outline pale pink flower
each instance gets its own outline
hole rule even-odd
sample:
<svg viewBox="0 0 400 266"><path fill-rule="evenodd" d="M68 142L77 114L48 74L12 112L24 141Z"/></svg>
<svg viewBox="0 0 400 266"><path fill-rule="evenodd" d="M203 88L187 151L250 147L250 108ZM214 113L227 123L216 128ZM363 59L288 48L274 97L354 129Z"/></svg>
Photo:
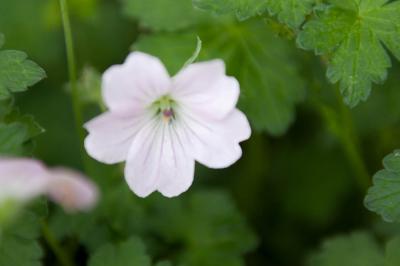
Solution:
<svg viewBox="0 0 400 266"><path fill-rule="evenodd" d="M0 205L4 202L10 200L21 203L25 203L41 195L47 195L55 202L63 206L66 211L86 210L93 206L97 200L97 189L95 185L82 175L72 170L58 168L52 169L46 168L41 162L32 159L16 158L0 158Z"/></svg>
<svg viewBox="0 0 400 266"><path fill-rule="evenodd" d="M239 143L249 138L251 130L245 114L235 108L240 93L239 84L235 78L226 76L224 61L218 60L191 64L183 69L171 79L162 63L155 57L139 52L134 52L129 55L124 64L110 67L103 75L102 88L103 99L109 110L85 124L89 134L85 141L86 150L91 156L99 161L111 164L126 161L125 178L129 186L137 195L144 197L157 190L167 197L177 196L188 189L193 182L195 161L212 168L221 168L228 167L239 159L242 153Z"/></svg>
<svg viewBox="0 0 400 266"><path fill-rule="evenodd" d="M84 176L78 172L69 169L61 168L55 168L50 171L47 193L50 199L59 204L63 206L66 211L71 212L78 210L88 210L92 208L97 201L98 195L98 191L95 185L91 182Z"/></svg>
<svg viewBox="0 0 400 266"><path fill-rule="evenodd" d="M31 159L26 159L0 158L0 204L7 200L14 200L22 203L27 202L45 193L47 189L47 184L46 170L44 166L41 162Z"/></svg>

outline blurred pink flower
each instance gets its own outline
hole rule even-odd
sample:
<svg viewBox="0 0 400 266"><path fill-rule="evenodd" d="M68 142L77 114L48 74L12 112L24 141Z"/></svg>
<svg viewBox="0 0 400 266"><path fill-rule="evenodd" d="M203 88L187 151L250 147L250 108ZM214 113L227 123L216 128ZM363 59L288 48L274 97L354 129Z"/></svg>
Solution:
<svg viewBox="0 0 400 266"><path fill-rule="evenodd" d="M55 168L50 170L47 191L47 196L55 202L61 205L68 212L72 212L78 210L82 211L91 209L96 204L98 197L98 191L96 186L84 176L80 173L73 170L62 168Z"/></svg>
<svg viewBox="0 0 400 266"><path fill-rule="evenodd" d="M0 205L3 201L11 200L23 203L27 202L41 195L47 195L55 202L61 205L66 211L85 210L89 209L96 203L98 194L97 187L82 175L72 170L58 168L54 169L47 169L41 162L32 159L18 158L0 158Z"/></svg>
<svg viewBox="0 0 400 266"><path fill-rule="evenodd" d="M14 200L23 202L27 202L36 197L45 193L47 188L47 184L46 170L44 166L41 162L32 159L16 158L0 158L0 203L1 203L7 200Z"/></svg>
<svg viewBox="0 0 400 266"><path fill-rule="evenodd" d="M177 196L188 189L193 182L195 160L211 168L225 168L236 162L241 156L242 152L239 143L249 138L251 131L248 121L244 114L235 107L240 93L239 84L235 78L226 76L224 61L218 60L191 64L183 69L171 79L162 63L155 57L139 52L134 52L129 55L124 64L110 67L103 75L102 90L104 101L109 110L85 124L89 134L85 141L86 150L91 156L99 161L111 164L126 161L125 178L131 189L139 196L145 197L157 190L167 197Z"/></svg>

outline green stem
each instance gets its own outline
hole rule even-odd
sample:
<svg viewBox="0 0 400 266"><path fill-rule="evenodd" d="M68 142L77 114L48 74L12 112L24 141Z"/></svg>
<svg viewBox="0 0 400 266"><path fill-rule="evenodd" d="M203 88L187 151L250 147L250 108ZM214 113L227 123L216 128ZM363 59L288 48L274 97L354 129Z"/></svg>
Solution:
<svg viewBox="0 0 400 266"><path fill-rule="evenodd" d="M75 122L75 125L80 142L80 149L82 160L86 170L88 169L88 164L87 166L88 159L83 145L85 136L85 133L83 127L83 120L82 109L80 101L77 83L77 72L75 56L74 49L74 45L69 15L68 9L67 0L59 0L62 19L62 25L63 23L65 41L67 58L69 77L71 90L72 100L72 104Z"/></svg>
<svg viewBox="0 0 400 266"><path fill-rule="evenodd" d="M50 229L46 221L42 221L42 230L43 236L47 243L50 248L62 266L72 266L74 265L61 246L58 242L53 233Z"/></svg>
<svg viewBox="0 0 400 266"><path fill-rule="evenodd" d="M358 137L355 131L352 117L348 107L344 105L342 98L338 90L336 94L339 107L340 116L343 123L341 138L342 144L344 148L348 158L355 172L355 176L358 184L362 190L366 190L370 185L371 180L365 164L362 158L359 148L359 142Z"/></svg>

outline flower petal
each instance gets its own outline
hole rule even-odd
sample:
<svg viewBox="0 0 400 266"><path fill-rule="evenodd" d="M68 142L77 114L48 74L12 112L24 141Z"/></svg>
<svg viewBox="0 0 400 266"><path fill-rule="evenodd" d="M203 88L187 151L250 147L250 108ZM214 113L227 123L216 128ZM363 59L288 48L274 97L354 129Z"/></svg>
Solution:
<svg viewBox="0 0 400 266"><path fill-rule="evenodd" d="M215 119L221 119L230 113L235 107L240 93L239 84L235 78L226 76L225 71L225 66L223 60L215 60L211 61L192 64L185 68L173 78L172 92L172 97L176 99L179 104L183 105L187 108L190 108L192 112L197 112L205 116Z"/></svg>
<svg viewBox="0 0 400 266"><path fill-rule="evenodd" d="M245 116L239 110L233 110L224 120L208 120L193 113L185 112L185 114L179 122L185 132L185 136L190 147L191 154L198 162L211 168L224 168L229 166L236 162L241 157L242 153L241 147L239 145L240 142L249 138L251 131L250 126Z"/></svg>
<svg viewBox="0 0 400 266"><path fill-rule="evenodd" d="M158 58L139 52L132 52L127 58L123 65L115 65L109 68L103 75L102 88L103 98L107 106L112 110L122 112L136 112L142 110L152 103L152 101L166 93L170 87L170 78L166 69Z"/></svg>
<svg viewBox="0 0 400 266"><path fill-rule="evenodd" d="M52 200L57 203L61 205L66 211L71 212L78 210L88 210L92 208L97 201L98 197L98 192L97 187L84 176L78 172L68 169L60 168L57 168L49 170L49 180L47 193Z"/></svg>
<svg viewBox="0 0 400 266"><path fill-rule="evenodd" d="M195 166L195 161L192 156L190 156L186 150L188 150L187 143L182 143L184 139L180 131L171 124L168 129L169 136L166 140L163 156L162 169L163 176L160 179L158 185L158 191L167 197L175 197L188 190L193 182Z"/></svg>
<svg viewBox="0 0 400 266"><path fill-rule="evenodd" d="M125 172L125 177L130 187L138 196L145 197L158 189L164 196L171 197L176 196L187 190L192 183L194 175L194 160L185 153L184 144L179 142L179 138L176 137L174 130L166 123L157 120L152 123L137 135L132 145L126 165Z"/></svg>
<svg viewBox="0 0 400 266"><path fill-rule="evenodd" d="M234 109L226 118L219 123L218 123L217 127L222 131L224 136L228 136L234 140L236 142L241 142L246 140L250 138L251 134L251 128L248 120L244 113L237 109Z"/></svg>
<svg viewBox="0 0 400 266"><path fill-rule="evenodd" d="M6 158L0 158L0 203L4 200L11 199L21 201L27 201L41 195L46 190L47 186L46 170L42 163L38 161L30 159Z"/></svg>
<svg viewBox="0 0 400 266"><path fill-rule="evenodd" d="M85 140L85 146L86 150L90 156L101 162L111 164L125 161L128 155L128 152L135 135L143 125L147 118L145 114L136 116L123 116L110 112L106 112L85 124L85 127L89 133Z"/></svg>

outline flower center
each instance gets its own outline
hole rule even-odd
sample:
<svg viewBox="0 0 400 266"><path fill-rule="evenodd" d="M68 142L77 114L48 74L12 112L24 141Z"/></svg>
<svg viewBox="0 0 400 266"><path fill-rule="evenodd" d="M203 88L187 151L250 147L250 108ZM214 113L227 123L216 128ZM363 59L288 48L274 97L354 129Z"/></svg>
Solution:
<svg viewBox="0 0 400 266"><path fill-rule="evenodd" d="M164 122L168 123L172 122L175 118L175 115L174 108L176 105L175 101L168 95L164 95L155 101L152 105L152 106L156 111L156 115L160 115L162 118Z"/></svg>

